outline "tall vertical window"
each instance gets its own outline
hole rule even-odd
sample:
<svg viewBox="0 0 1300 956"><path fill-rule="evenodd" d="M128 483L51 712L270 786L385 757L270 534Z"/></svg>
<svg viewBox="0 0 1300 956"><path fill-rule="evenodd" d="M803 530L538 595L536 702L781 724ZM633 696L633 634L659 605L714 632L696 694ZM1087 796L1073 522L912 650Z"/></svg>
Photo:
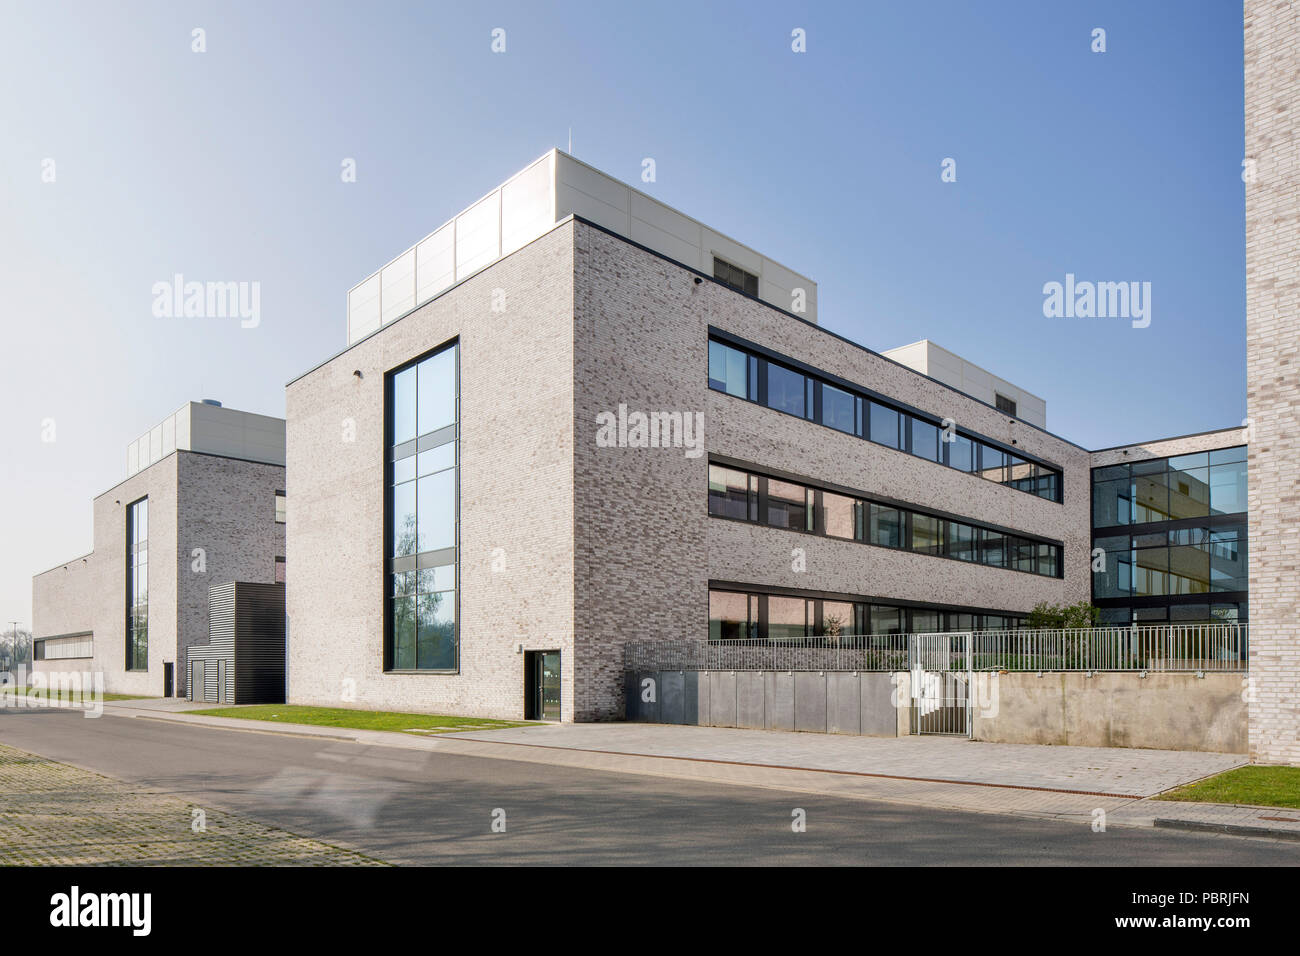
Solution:
<svg viewBox="0 0 1300 956"><path fill-rule="evenodd" d="M387 420L388 440L387 496L388 546L388 631L385 657L387 670L454 671L458 665L458 633L456 623L458 555L458 411L459 393L457 345L452 344L389 375Z"/></svg>
<svg viewBox="0 0 1300 956"><path fill-rule="evenodd" d="M275 492L275 523L286 523L287 517L287 505L285 492L281 491Z"/></svg>
<svg viewBox="0 0 1300 956"><path fill-rule="evenodd" d="M147 553L148 521L148 501L146 497L128 505L126 527L127 560L126 599L127 608L125 637L127 670L146 670L148 666L148 576Z"/></svg>

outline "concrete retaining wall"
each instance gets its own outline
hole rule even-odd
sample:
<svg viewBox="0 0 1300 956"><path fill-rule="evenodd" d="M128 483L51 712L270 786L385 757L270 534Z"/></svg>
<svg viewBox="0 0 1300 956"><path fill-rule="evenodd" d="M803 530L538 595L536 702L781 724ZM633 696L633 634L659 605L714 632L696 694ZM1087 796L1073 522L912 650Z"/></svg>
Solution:
<svg viewBox="0 0 1300 956"><path fill-rule="evenodd" d="M894 674L852 672L643 671L626 673L627 719L631 721L893 737L907 732L908 710L894 707Z"/></svg>
<svg viewBox="0 0 1300 956"><path fill-rule="evenodd" d="M973 713L973 739L1000 742L1246 753L1248 748L1244 674L1207 674L1203 679L1191 674L1151 674L1144 678L1135 673L1101 673L1088 677L1081 673L1048 673L1041 676L1020 672L998 674L996 700L981 701Z"/></svg>
<svg viewBox="0 0 1300 956"><path fill-rule="evenodd" d="M1243 674L1151 674L1144 678L1135 673L1045 673L1016 673L980 675L972 715L972 738L991 742L1205 751L1227 753L1247 753L1247 715ZM909 674L903 673L692 671L650 671L626 673L627 720L643 722L898 737L910 733Z"/></svg>

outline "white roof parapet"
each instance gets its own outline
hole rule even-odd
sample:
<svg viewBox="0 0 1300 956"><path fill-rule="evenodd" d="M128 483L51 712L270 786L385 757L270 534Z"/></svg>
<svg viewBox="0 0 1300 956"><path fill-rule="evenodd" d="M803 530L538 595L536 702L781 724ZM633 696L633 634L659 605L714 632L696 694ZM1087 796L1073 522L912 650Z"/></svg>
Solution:
<svg viewBox="0 0 1300 956"><path fill-rule="evenodd" d="M880 354L924 374L968 395L995 407L998 394L1016 403L1015 417L1046 430L1046 400L998 376L927 339L923 339L915 343L884 351Z"/></svg>
<svg viewBox="0 0 1300 956"><path fill-rule="evenodd" d="M817 283L560 150L552 149L347 292L347 337L349 345L398 318L463 279L534 240L573 214L692 268L714 275L714 255L758 277L758 298L815 323L817 319Z"/></svg>
<svg viewBox="0 0 1300 956"><path fill-rule="evenodd" d="M224 407L211 402L189 402L127 446L127 477L136 474L175 451L184 450L283 466L285 462L285 420Z"/></svg>

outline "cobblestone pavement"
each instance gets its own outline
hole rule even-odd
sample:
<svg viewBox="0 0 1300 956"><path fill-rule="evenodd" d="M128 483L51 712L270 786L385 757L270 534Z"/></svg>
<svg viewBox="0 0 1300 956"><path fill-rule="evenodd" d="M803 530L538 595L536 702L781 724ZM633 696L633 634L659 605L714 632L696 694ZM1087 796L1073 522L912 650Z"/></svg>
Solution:
<svg viewBox="0 0 1300 956"><path fill-rule="evenodd" d="M178 865L252 866L296 865L323 866L384 864L358 852L308 838L211 807L202 806L0 744L0 865L106 865L129 866ZM203 829L195 830L196 810L202 813Z"/></svg>

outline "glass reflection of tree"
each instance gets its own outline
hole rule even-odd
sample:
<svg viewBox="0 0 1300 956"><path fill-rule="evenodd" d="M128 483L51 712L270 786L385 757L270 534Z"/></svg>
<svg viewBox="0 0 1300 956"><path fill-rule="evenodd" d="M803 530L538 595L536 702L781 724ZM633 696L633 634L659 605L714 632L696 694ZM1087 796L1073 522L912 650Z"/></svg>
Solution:
<svg viewBox="0 0 1300 956"><path fill-rule="evenodd" d="M439 613L448 598L447 593L431 590L432 569L394 574L394 668L399 669L436 668L454 668L454 627L452 621L439 621ZM418 538L415 515L406 515L395 549L396 556L411 556L418 553ZM430 582L428 591L421 583L422 578Z"/></svg>

